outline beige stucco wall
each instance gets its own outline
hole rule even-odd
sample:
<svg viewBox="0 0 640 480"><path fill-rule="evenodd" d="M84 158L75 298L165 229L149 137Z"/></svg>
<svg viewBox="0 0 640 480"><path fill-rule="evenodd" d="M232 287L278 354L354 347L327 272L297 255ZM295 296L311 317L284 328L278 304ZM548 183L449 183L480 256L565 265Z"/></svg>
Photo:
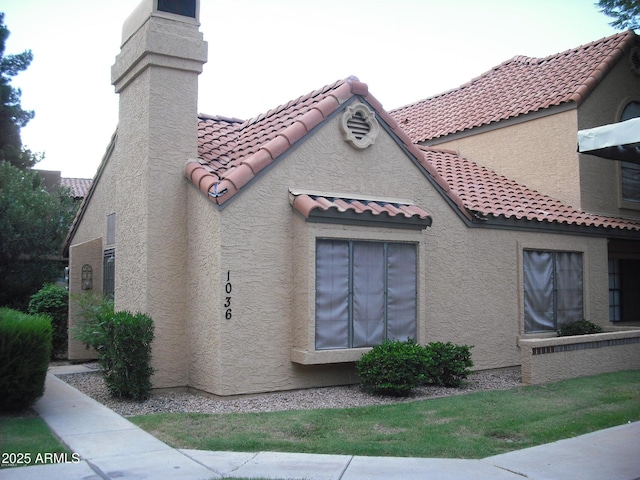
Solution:
<svg viewBox="0 0 640 480"><path fill-rule="evenodd" d="M580 106L578 112L578 125L580 129L585 129L618 122L625 106L631 101L640 101L640 77L631 72L629 59L625 55L604 78L601 83L587 98ZM620 187L620 162L589 155L580 154L581 187L583 194L583 208L588 211L640 218L640 204L633 202L622 202Z"/></svg>
<svg viewBox="0 0 640 480"><path fill-rule="evenodd" d="M574 108L543 117L533 116L530 120L513 124L506 121L507 126L488 130L482 133L438 144L437 147L454 150L463 156L522 184L558 199L569 205L580 208L581 202L578 157L576 152L577 136L577 114Z"/></svg>
<svg viewBox="0 0 640 480"><path fill-rule="evenodd" d="M419 341L423 343L439 340L471 345L476 369L520 365L520 352L516 343L523 330L521 271L522 248L577 250L585 253L585 316L601 324L607 316L606 240L574 236L468 228L391 138L383 131L373 147L357 151L343 140L336 117L327 122L297 148L254 181L219 211L195 187L189 192L190 264L189 312L192 319L190 339L191 358L190 381L194 387L217 394L227 395L357 382L352 363L324 363L353 361L353 351L314 352L315 286L315 238L322 237L407 241L419 243ZM371 227L313 224L305 221L289 206L289 188L359 195L411 199L433 215L433 225L424 231ZM231 318L225 318L224 301L230 296ZM224 291L229 277L231 294Z"/></svg>

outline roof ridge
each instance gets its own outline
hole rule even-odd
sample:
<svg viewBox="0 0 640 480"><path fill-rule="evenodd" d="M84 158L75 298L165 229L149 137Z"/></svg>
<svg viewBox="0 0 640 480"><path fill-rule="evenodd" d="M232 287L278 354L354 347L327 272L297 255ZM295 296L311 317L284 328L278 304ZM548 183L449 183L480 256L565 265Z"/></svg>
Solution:
<svg viewBox="0 0 640 480"><path fill-rule="evenodd" d="M351 76L346 79L338 80L330 84L308 93L299 96L285 103L273 108L254 117L244 121L242 127L245 127L256 123L281 112L294 105L313 97L318 96L329 91L337 88L344 83L353 78L358 78Z"/></svg>
<svg viewBox="0 0 640 480"><path fill-rule="evenodd" d="M219 115L211 115L203 113L199 113L197 117L204 120L225 121L223 122L234 123L241 123L245 122L245 120L234 117L230 117Z"/></svg>

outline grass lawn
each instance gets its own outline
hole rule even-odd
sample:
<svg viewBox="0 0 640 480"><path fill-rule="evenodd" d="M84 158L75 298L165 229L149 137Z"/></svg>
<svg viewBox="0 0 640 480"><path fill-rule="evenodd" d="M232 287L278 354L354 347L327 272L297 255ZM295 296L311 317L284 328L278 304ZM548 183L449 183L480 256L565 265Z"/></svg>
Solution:
<svg viewBox="0 0 640 480"><path fill-rule="evenodd" d="M228 451L271 451L380 456L402 456L456 458L480 458L563 439L605 428L640 420L640 370L575 379L546 385L519 387L504 391L492 391L391 405L342 409L306 410L266 413L228 414L158 414L132 417L128 419L175 448Z"/></svg>
<svg viewBox="0 0 640 480"><path fill-rule="evenodd" d="M45 422L39 417L4 417L0 418L0 468L26 466L40 464L55 463L49 454L67 454L67 458L71 458L71 453L53 434ZM16 461L20 463L14 465Z"/></svg>

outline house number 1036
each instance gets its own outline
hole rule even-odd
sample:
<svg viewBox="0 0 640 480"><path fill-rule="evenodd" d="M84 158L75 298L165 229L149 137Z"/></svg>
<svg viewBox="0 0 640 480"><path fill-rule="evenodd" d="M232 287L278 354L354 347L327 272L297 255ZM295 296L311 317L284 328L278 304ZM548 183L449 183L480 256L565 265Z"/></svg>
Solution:
<svg viewBox="0 0 640 480"><path fill-rule="evenodd" d="M232 317L232 312L231 303L232 299L231 295L232 291L232 286L230 278L230 271L227 271L226 281L225 288L225 293L226 293L224 305L225 311L225 318L229 321Z"/></svg>

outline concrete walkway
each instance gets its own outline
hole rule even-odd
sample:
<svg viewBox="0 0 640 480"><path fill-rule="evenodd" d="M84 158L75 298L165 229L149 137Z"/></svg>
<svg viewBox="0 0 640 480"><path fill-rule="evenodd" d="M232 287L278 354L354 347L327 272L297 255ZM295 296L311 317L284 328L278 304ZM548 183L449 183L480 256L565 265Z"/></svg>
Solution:
<svg viewBox="0 0 640 480"><path fill-rule="evenodd" d="M81 459L76 462L70 457L67 463L1 469L0 476L3 480L39 480L44 477L49 480L152 479L184 479L253 478L323 480L427 479L450 480L476 479L517 480L527 479L640 480L640 421L549 444L478 460L370 457L264 452L254 453L216 452L173 449L120 416L53 375L87 370L81 366L51 367L47 377L45 395L33 406L55 433Z"/></svg>

